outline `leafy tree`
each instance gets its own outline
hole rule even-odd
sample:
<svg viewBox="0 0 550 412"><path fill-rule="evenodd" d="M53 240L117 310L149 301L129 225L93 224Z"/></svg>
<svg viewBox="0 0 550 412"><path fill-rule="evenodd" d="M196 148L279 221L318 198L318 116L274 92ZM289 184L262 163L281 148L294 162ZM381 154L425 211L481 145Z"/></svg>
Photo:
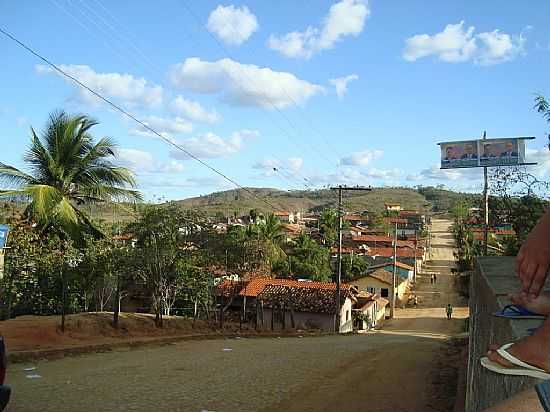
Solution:
<svg viewBox="0 0 550 412"><path fill-rule="evenodd" d="M275 264L275 268L279 271L284 270L288 267L288 273L301 278L306 278L318 281L329 281L331 276L330 259L329 250L319 245L305 233L301 233L294 241L287 253L290 257L288 266L285 262L287 259L281 259Z"/></svg>
<svg viewBox="0 0 550 412"><path fill-rule="evenodd" d="M335 209L327 208L322 213L320 219L320 232L322 236L324 244L330 246L334 245L336 243L338 236L338 214Z"/></svg>
<svg viewBox="0 0 550 412"><path fill-rule="evenodd" d="M352 255L345 255L342 259L342 276L344 280L350 279L360 275L364 273L367 269L369 265L361 256L357 256L353 257Z"/></svg>
<svg viewBox="0 0 550 412"><path fill-rule="evenodd" d="M153 310L156 316L155 320L158 326L162 327L163 322L162 318L165 309L163 300L166 296L162 291L167 288L167 283L177 282L176 269L178 262L182 255L182 233L180 229L181 217L179 208L173 207L150 206L144 210L140 219L129 226L129 230L136 236L137 242L134 252L137 273L145 282L151 294Z"/></svg>
<svg viewBox="0 0 550 412"><path fill-rule="evenodd" d="M126 168L116 166L110 161L115 154L115 145L112 139L103 137L96 144L89 130L98 123L85 116L71 116L62 111L51 115L46 127L39 137L31 127L31 142L24 159L30 170L30 174L0 161L0 183L12 188L0 193L4 196L31 198L25 212L27 217L37 223L42 230L53 228L65 232L76 241L82 241L82 231L99 236L100 232L86 215L79 207L84 204L116 200L138 200L142 197L137 191L126 188L135 185L132 173Z"/></svg>

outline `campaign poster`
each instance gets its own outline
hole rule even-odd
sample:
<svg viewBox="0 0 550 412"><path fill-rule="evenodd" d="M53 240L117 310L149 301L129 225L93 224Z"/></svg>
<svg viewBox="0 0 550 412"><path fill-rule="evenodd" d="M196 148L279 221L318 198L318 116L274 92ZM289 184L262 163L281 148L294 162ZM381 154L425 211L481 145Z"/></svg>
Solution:
<svg viewBox="0 0 550 412"><path fill-rule="evenodd" d="M480 166L486 167L497 166L514 166L523 163L524 144L519 144L518 139L492 139L488 140L479 140Z"/></svg>
<svg viewBox="0 0 550 412"><path fill-rule="evenodd" d="M475 167L479 167L479 154L477 141L472 141L450 142L441 144L441 168L454 168Z"/></svg>

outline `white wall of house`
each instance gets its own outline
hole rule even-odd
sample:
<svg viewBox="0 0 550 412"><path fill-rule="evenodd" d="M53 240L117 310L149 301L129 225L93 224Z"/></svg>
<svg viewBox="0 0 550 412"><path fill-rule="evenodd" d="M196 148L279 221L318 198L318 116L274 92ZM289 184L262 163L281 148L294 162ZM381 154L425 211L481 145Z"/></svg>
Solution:
<svg viewBox="0 0 550 412"><path fill-rule="evenodd" d="M368 276L358 279L354 280L351 284L357 287L359 291L364 291L368 292L375 293L380 296L389 299L391 287L391 285L378 279ZM401 281L401 282L396 289L396 292L399 300L402 300L406 294L408 285L408 281L396 276L397 281Z"/></svg>
<svg viewBox="0 0 550 412"><path fill-rule="evenodd" d="M340 328L339 332L344 333L353 332L352 307L352 302L350 298L346 298L341 308L340 319Z"/></svg>

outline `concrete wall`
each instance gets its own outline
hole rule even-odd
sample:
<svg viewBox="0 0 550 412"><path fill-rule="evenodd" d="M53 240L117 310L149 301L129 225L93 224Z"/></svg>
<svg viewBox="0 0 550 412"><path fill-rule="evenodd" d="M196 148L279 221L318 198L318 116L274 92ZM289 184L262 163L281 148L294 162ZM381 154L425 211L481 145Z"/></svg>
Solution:
<svg viewBox="0 0 550 412"><path fill-rule="evenodd" d="M487 370L480 365L479 359L486 354L487 349L490 344L502 344L515 341L528 334L526 329L539 326L542 322L533 320L512 320L494 317L492 314L511 302L506 298L509 293L520 290L520 283L514 271L514 258L504 257L481 257L477 259L476 270L470 283L469 351L466 404L465 412L480 412L502 400L509 398L521 391L528 388L532 388L538 381L531 378L510 376L497 374Z"/></svg>

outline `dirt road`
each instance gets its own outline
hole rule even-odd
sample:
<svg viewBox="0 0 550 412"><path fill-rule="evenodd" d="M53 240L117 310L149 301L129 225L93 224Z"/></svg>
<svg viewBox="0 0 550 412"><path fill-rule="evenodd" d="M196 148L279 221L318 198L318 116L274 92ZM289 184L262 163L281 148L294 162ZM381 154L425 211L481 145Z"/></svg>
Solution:
<svg viewBox="0 0 550 412"><path fill-rule="evenodd" d="M429 277L421 278L418 293L424 300L418 309L397 310L397 318L386 324L384 330L363 335L290 338L232 339L173 343L160 347L116 351L50 361L41 361L31 365L13 364L9 371L9 381L14 390L10 412L31 411L157 411L286 411L335 411L405 412L452 411L456 389L456 352L448 345L447 338L463 330L467 309L456 307L456 318L450 321L444 318L443 306L450 300L458 306L464 303L454 294L449 267L452 263L452 244L445 235L449 223L434 221L434 260L429 267L441 271L436 285L430 285ZM41 377L28 378L32 373ZM24 371L28 367L36 367L31 371Z"/></svg>

